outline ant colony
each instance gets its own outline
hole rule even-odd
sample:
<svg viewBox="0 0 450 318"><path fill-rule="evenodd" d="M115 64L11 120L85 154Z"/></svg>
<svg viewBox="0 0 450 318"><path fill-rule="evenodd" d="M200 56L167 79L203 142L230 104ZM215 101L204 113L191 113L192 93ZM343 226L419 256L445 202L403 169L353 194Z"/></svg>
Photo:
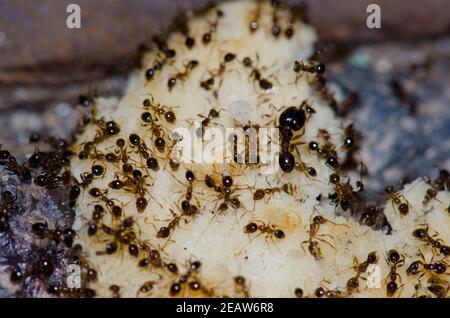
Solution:
<svg viewBox="0 0 450 318"><path fill-rule="evenodd" d="M447 262L450 240L448 174L442 171L439 180L419 179L401 189L390 186L386 188L384 207L377 208L366 204L364 181L358 172L345 169L343 163L351 156L358 158L359 135L355 126L334 114L336 102L326 87L326 70L322 54L313 50L316 37L313 29L303 22L301 10L282 6L278 1L226 1L194 16L180 16L176 22L177 29L165 38L155 38L141 57L141 69L131 78L128 92L121 99L91 96L84 99L89 113L80 125L70 170L78 183L72 190L76 199L75 244L80 245L81 283L93 295L107 297L379 297L446 296L449 288ZM259 154L246 150L223 162L192 162L172 155L189 136L178 137L174 132L181 129L206 142L212 138L211 131L224 131L229 127L245 132L271 128L279 132L278 137L258 141L256 150L261 151L265 146L277 148L271 169ZM222 146L233 145L224 136ZM257 160L248 162L252 154ZM229 105L241 105L237 110Z"/></svg>

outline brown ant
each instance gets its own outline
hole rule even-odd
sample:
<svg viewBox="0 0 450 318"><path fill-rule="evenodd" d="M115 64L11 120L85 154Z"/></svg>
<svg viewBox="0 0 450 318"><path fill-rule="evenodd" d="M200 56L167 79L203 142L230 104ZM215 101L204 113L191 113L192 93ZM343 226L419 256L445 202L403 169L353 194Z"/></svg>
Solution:
<svg viewBox="0 0 450 318"><path fill-rule="evenodd" d="M249 287L246 283L246 281L244 277L240 276L236 276L234 279L235 288L235 292L238 294L243 294L245 298L249 298L250 296L249 291Z"/></svg>
<svg viewBox="0 0 450 318"><path fill-rule="evenodd" d="M260 221L258 221L262 224L258 225L258 224L254 222L251 222L244 226L244 233L251 234L252 234L258 231L262 234L266 234L266 239L270 237L270 238L274 237L278 239L282 239L285 238L285 234L282 230L275 227L274 225L270 224L265 224L264 222Z"/></svg>
<svg viewBox="0 0 450 318"><path fill-rule="evenodd" d="M150 108L152 109L156 120L161 119L161 117L165 117L163 118L169 123L174 123L176 119L175 112L174 114L173 108L175 107L170 107L159 104L159 103L155 104L154 101L152 94L151 96L150 94L150 98L145 99L143 102L143 107L148 110ZM153 119L152 115L148 112L144 112L141 116L141 119L146 123L150 123L154 120Z"/></svg>
<svg viewBox="0 0 450 318"><path fill-rule="evenodd" d="M431 236L428 231L428 225L424 228L419 228L413 231L413 233L412 233L414 237L425 242L433 248L433 253L436 249L437 250L442 254L446 256L450 255L450 247L444 244L444 242L440 239L434 239L434 238L437 234Z"/></svg>
<svg viewBox="0 0 450 318"><path fill-rule="evenodd" d="M253 199L254 201L258 201L263 199L266 204L269 202L271 196L272 196L276 193L278 193L283 192L289 195L294 195L296 191L296 187L295 185L290 183L286 183L279 187L274 187L261 189L257 189L253 194Z"/></svg>
<svg viewBox="0 0 450 318"><path fill-rule="evenodd" d="M150 293L153 290L154 286L158 283L155 281L148 281L144 283L139 287L139 289L137 293L137 297L138 297L142 294L146 294Z"/></svg>
<svg viewBox="0 0 450 318"><path fill-rule="evenodd" d="M445 274L447 270L447 266L445 262L434 262L434 264L432 259L430 263L425 263L425 258L422 252L419 249L419 253L421 257L421 260L419 260L412 262L406 271L407 275L415 275L420 274L420 278L424 276L426 272L428 272L439 275L444 274Z"/></svg>
<svg viewBox="0 0 450 318"><path fill-rule="evenodd" d="M170 237L174 230L179 224L182 218L181 216L176 214L175 212L170 209L170 211L173 217L170 221L167 226L164 226L160 228L157 232L156 237L159 238L166 238Z"/></svg>
<svg viewBox="0 0 450 318"><path fill-rule="evenodd" d="M342 291L337 289L333 290L328 289L321 286L319 286L315 291L314 293L317 298L321 298L325 296L325 297L330 298L340 298L345 297L350 295L350 293L348 292Z"/></svg>
<svg viewBox="0 0 450 318"><path fill-rule="evenodd" d="M450 179L450 175L448 171L443 169L439 171L439 175L434 181L429 189L428 188L424 197L423 204L428 204L431 200L436 198L438 192L444 189L447 184L447 189L448 187Z"/></svg>
<svg viewBox="0 0 450 318"><path fill-rule="evenodd" d="M258 30L259 26L259 22L261 14L261 3L257 3L257 6L252 18L250 22L249 23L249 29L251 33L253 33Z"/></svg>
<svg viewBox="0 0 450 318"><path fill-rule="evenodd" d="M100 251L96 253L97 255L114 254L120 246L126 246L132 244L136 247L135 242L137 242L137 236L133 228L134 224L134 220L130 217L125 219L115 228L110 227L102 223L99 228L103 233L113 238L113 240L108 243L104 251Z"/></svg>
<svg viewBox="0 0 450 318"><path fill-rule="evenodd" d="M387 258L386 260L389 266L390 266L390 270L389 274L387 278L386 293L388 297L392 297L397 291L397 290L403 286L403 285L399 287L396 281L398 276L401 284L402 284L400 274L397 272L398 268L404 265L404 257L399 254L396 250L390 250L387 254Z"/></svg>
<svg viewBox="0 0 450 318"><path fill-rule="evenodd" d="M204 119L201 121L201 125L196 132L196 135L199 137L203 137L205 129L207 128L211 121L212 120L219 117L220 115L220 111L222 110L217 111L216 109L212 108L209 112L207 116L206 116L199 114L197 115L202 118Z"/></svg>
<svg viewBox="0 0 450 318"><path fill-rule="evenodd" d="M343 211L347 211L349 210L353 211L353 204L357 201L354 190L350 184L350 180L347 180L347 182L343 183L340 182L340 176L336 173L332 173L329 178L329 182L334 185L334 193L330 194L329 197L335 205L337 207L339 204ZM359 183L361 185L363 184Z"/></svg>
<svg viewBox="0 0 450 318"><path fill-rule="evenodd" d="M324 73L326 69L325 65L322 61L324 60L325 56L322 51L318 50L313 54L313 55L310 62L306 63L303 61L299 61L301 62L295 61L294 64L294 72L299 73L303 72L304 73L316 74L320 76Z"/></svg>
<svg viewBox="0 0 450 318"><path fill-rule="evenodd" d="M193 186L196 179L195 175L191 170L187 170L185 176L186 179L188 183L186 191L186 193L178 200L177 205L180 204L182 213L184 215L190 216L195 215L198 211L199 202L197 198L195 198L193 194L194 192ZM195 204L191 204L193 197L196 201L196 206ZM181 181L176 178L175 178L180 184L184 185ZM181 205L180 203L181 200Z"/></svg>
<svg viewBox="0 0 450 318"><path fill-rule="evenodd" d="M209 22L209 31L203 34L202 39L202 41L204 45L208 45L211 42L212 38L212 34L216 32L219 20L222 16L224 14L220 11L218 11L216 20L212 22Z"/></svg>
<svg viewBox="0 0 450 318"><path fill-rule="evenodd" d="M436 276L432 276L428 281L429 285L428 290L438 298L445 298L447 295L450 288L450 284L447 281L440 278Z"/></svg>
<svg viewBox="0 0 450 318"><path fill-rule="evenodd" d="M386 186L385 191L388 195L391 200L393 209L395 210L395 206L402 216L403 216L408 214L410 209L410 205L409 203L403 195L396 192L394 190L393 186ZM402 199L407 202L402 202Z"/></svg>
<svg viewBox="0 0 450 318"><path fill-rule="evenodd" d="M273 86L272 82L262 76L262 72L266 70L268 68L263 67L261 70L254 66L252 61L249 57L245 57L242 62L244 66L251 69L251 71L249 77L254 80L253 81L258 83L259 87L264 90L268 90L272 88ZM257 59L259 62L259 55L257 55Z"/></svg>
<svg viewBox="0 0 450 318"><path fill-rule="evenodd" d="M354 129L354 125L353 123L348 125L348 126L344 128L344 133L343 135L344 139L342 147L342 149L349 151L354 149L357 148L357 143L359 136L358 132Z"/></svg>
<svg viewBox="0 0 450 318"><path fill-rule="evenodd" d="M332 225L348 226L344 224L338 224L331 221L321 216L320 214L313 217L314 212L311 216L312 220L310 218L310 223L308 232L309 236L308 240L301 241L302 249L304 244L308 244L308 249L311 255L318 259L322 259L323 257L319 244L319 241L324 243L328 245L335 250L336 250L335 246L321 237L329 237L334 238L328 234L318 234L321 225L327 223L334 224ZM316 208L315 207L315 211L318 212Z"/></svg>
<svg viewBox="0 0 450 318"><path fill-rule="evenodd" d="M234 192L239 189L238 185L233 187L233 180L231 176L227 175L222 175L222 185L215 185L214 190L218 193L217 202L221 200L223 201L219 206L219 211L223 211L227 210L230 204L234 209L238 209L242 206L240 201L237 196L233 196Z"/></svg>
<svg viewBox="0 0 450 318"><path fill-rule="evenodd" d="M377 252L371 252L367 255L367 259L363 262L359 263L358 259L355 257L353 261L353 268L356 273L356 275L352 277L348 280L346 285L349 292L353 292L357 290L359 286L359 278L362 276L360 275L366 272L370 264L376 264L378 259L376 253Z"/></svg>
<svg viewBox="0 0 450 318"><path fill-rule="evenodd" d="M185 66L185 70L182 72L177 73L176 75L169 78L168 83L169 92L173 89L177 82L179 80L184 82L192 71L193 69L197 67L199 63L195 60L190 60Z"/></svg>
<svg viewBox="0 0 450 318"><path fill-rule="evenodd" d="M190 291L195 292L200 292L206 296L213 296L213 291L208 289L202 284L198 278L198 271L201 266L201 262L197 261L192 261L194 262L189 262L188 269L186 273L181 275L178 280L171 285L169 293L172 297L179 295L182 291L184 286L188 287Z"/></svg>

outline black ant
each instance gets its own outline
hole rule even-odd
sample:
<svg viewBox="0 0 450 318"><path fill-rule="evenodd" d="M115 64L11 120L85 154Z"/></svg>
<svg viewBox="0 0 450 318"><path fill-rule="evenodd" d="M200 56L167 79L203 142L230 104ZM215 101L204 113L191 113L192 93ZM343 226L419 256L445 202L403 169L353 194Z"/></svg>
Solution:
<svg viewBox="0 0 450 318"><path fill-rule="evenodd" d="M266 239L270 237L274 237L278 239L282 239L285 238L285 234L282 230L275 227L274 225L270 224L265 224L264 222L260 221L261 224L259 225L254 222L251 222L244 226L244 232L248 234L252 234L258 231L262 234L266 234Z"/></svg>
<svg viewBox="0 0 450 318"><path fill-rule="evenodd" d="M311 255L318 259L322 259L323 257L319 244L319 241L325 243L335 250L335 246L330 243L321 237L327 236L332 238L332 236L328 234L318 234L321 225L327 223L335 225L347 226L344 224L338 224L331 221L323 217L319 213L319 215L313 217L310 221L309 230L308 229L309 236L308 240L301 241L302 249L304 244L308 244L308 249Z"/></svg>
<svg viewBox="0 0 450 318"><path fill-rule="evenodd" d="M416 238L425 242L431 246L432 248L437 250L445 256L446 256L450 255L450 247L444 244L444 242L440 239L434 239L433 237L437 235L438 234L436 234L432 236L428 233L428 226L427 224L426 228L421 228L414 230L412 234Z"/></svg>
<svg viewBox="0 0 450 318"><path fill-rule="evenodd" d="M394 190L393 186L386 186L385 191L388 195L392 202L393 209L397 208L401 215L406 215L408 214L410 209L410 205L409 203L403 195L396 192ZM402 199L407 202L402 202Z"/></svg>
<svg viewBox="0 0 450 318"><path fill-rule="evenodd" d="M397 272L398 268L404 265L404 257L399 254L396 250L391 250L387 253L387 257L386 261L390 267L390 272L387 278L388 281L386 287L386 292L388 297L392 297L397 291L401 286L399 287L396 281L398 276L401 284L401 277L399 273Z"/></svg>

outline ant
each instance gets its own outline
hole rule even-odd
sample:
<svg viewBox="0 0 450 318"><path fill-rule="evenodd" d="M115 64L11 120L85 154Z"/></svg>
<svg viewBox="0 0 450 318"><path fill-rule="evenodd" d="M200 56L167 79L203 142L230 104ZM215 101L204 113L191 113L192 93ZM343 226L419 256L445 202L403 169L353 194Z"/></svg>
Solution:
<svg viewBox="0 0 450 318"><path fill-rule="evenodd" d="M421 273L420 277L424 276L426 272L428 272L440 275L441 274L445 274L447 269L447 266L445 262L434 262L434 264L432 259L430 263L425 263L425 258L422 252L419 249L419 253L421 257L421 260L419 260L412 262L406 271L407 275L416 275L420 273Z"/></svg>
<svg viewBox="0 0 450 318"><path fill-rule="evenodd" d="M410 205L409 203L403 195L396 192L394 190L393 186L386 186L385 191L388 195L391 200L393 209L395 210L395 206L402 216L403 216L408 214L410 209ZM402 202L401 198L402 199L407 202L406 203Z"/></svg>
<svg viewBox="0 0 450 318"><path fill-rule="evenodd" d="M170 107L159 104L160 103L156 104L155 105L154 100L152 95L150 95L150 98L145 99L143 102L143 107L146 109L152 108L156 117L156 119L161 119L162 115L164 118L168 123L174 123L176 119L175 112L174 114L173 108L175 107ZM153 119L150 113L148 112L144 112L141 116L141 118L144 122L149 123L153 121Z"/></svg>
<svg viewBox="0 0 450 318"><path fill-rule="evenodd" d="M366 260L360 264L357 258L355 257L353 261L353 268L356 273L356 275L352 277L348 280L346 285L349 292L353 292L357 290L359 286L359 279L361 275L361 274L366 272L370 264L376 264L378 260L376 253L377 252L370 252L367 256Z"/></svg>
<svg viewBox="0 0 450 318"><path fill-rule="evenodd" d="M133 193L137 196L136 203L136 208L139 213L143 213L148 204L148 202L144 195L149 194L158 205L162 208L162 206L150 193L147 188L153 184L151 184L146 182L146 178L150 177L147 175L143 175L140 170L134 170L131 177L127 175L125 180L122 183L124 189Z"/></svg>
<svg viewBox="0 0 450 318"><path fill-rule="evenodd" d="M268 90L272 88L273 86L272 82L262 76L262 71L264 71L267 69L264 66L261 71L255 66L254 66L252 61L250 57L245 57L242 62L245 67L250 68L251 68L251 71L249 76L254 82L258 82L260 88L264 90ZM257 59L259 62L259 55L257 55Z"/></svg>
<svg viewBox="0 0 450 318"><path fill-rule="evenodd" d="M387 254L387 258L386 260L389 266L390 266L390 270L389 274L387 278L388 282L386 286L386 292L388 297L392 297L397 291L397 290L403 286L403 284L399 287L396 281L398 276L401 284L401 277L397 270L404 265L404 257L400 255L397 251L392 249Z"/></svg>
<svg viewBox="0 0 450 318"><path fill-rule="evenodd" d="M251 20L249 24L249 29L251 33L253 33L257 31L259 27L259 22L261 14L261 3L258 2L257 5L256 9Z"/></svg>
<svg viewBox="0 0 450 318"><path fill-rule="evenodd" d="M181 203L181 210L183 214L188 216L195 215L198 211L198 207L199 203L197 198L195 198L197 205L193 204L191 204L192 199L194 198L193 194L194 192L193 185L196 179L195 175L191 170L187 170L185 174L185 177L188 182L188 183L185 195L184 194L184 199ZM183 198L183 196L177 201L177 206ZM176 178L175 178L180 184L184 185L183 183Z"/></svg>
<svg viewBox="0 0 450 318"><path fill-rule="evenodd" d="M157 232L156 237L159 238L167 238L173 234L174 229L178 226L182 218L182 217L178 215L173 211L170 209L171 215L172 213L173 218L168 224L167 226L164 226L160 228Z"/></svg>
<svg viewBox="0 0 450 318"><path fill-rule="evenodd" d="M329 195L329 197L336 206L340 205L343 211L353 210L353 206L356 201L355 193L348 179L346 183L340 183L340 176L336 173L332 173L329 178L329 182L334 185L334 193ZM362 183L359 183L361 187L362 187Z"/></svg>
<svg viewBox="0 0 450 318"><path fill-rule="evenodd" d="M212 108L209 112L207 116L206 116L199 114L197 115L202 118L204 119L201 122L201 127L198 127L196 134L199 137L203 137L206 128L210 123L212 119L217 118L220 116L220 111L222 110L217 111L216 109Z"/></svg>
<svg viewBox="0 0 450 318"><path fill-rule="evenodd" d="M133 133L129 135L129 138L128 138L132 148L136 147L137 149L137 154L138 152L140 156L146 160L150 157L149 153L148 152L149 150L145 143L138 135Z"/></svg>
<svg viewBox="0 0 450 318"><path fill-rule="evenodd" d="M434 239L434 237L438 234L436 233L435 235L431 236L428 232L428 224L425 228L421 228L414 230L412 234L416 238L425 242L430 245L433 249L433 253L434 252L436 248L440 253L446 256L450 255L450 247L444 244L444 242L440 239Z"/></svg>
<svg viewBox="0 0 450 318"><path fill-rule="evenodd" d="M1 150L1 144L0 147L0 166L5 164L6 169L11 172L15 174L22 182L29 183L31 182L31 170L30 170L23 165L20 165L15 158L11 155L9 151L5 150Z"/></svg>
<svg viewBox="0 0 450 318"><path fill-rule="evenodd" d="M146 294L150 293L153 290L154 286L158 283L155 281L148 281L144 283L139 287L139 289L137 293L137 297L141 296L139 295L142 294Z"/></svg>
<svg viewBox="0 0 450 318"><path fill-rule="evenodd" d="M293 136L292 129L286 126L281 126L281 152L279 156L279 165L283 172L288 173L292 172L293 170L296 166L295 158L293 154L291 153L290 148L290 143Z"/></svg>
<svg viewBox="0 0 450 318"><path fill-rule="evenodd" d="M198 291L202 292L205 296L212 296L213 292L205 287L199 280L197 276L199 269L202 264L198 261L192 261L194 262L189 262L188 269L186 273L181 275L178 280L171 285L169 292L171 296L176 296L182 292L183 286L187 285L190 290L194 292L198 292Z"/></svg>
<svg viewBox="0 0 450 318"><path fill-rule="evenodd" d="M223 211L227 210L230 204L235 210L241 207L241 203L237 196L232 196L234 192L238 189L238 185L233 187L233 180L231 176L227 175L222 175L222 185L214 185L214 189L218 194L217 201L224 200L219 206L219 211Z"/></svg>
<svg viewBox="0 0 450 318"><path fill-rule="evenodd" d="M240 276L236 276L234 279L235 288L235 292L238 294L243 294L245 298L250 298L249 287L246 283L246 281L244 277Z"/></svg>
<svg viewBox="0 0 450 318"><path fill-rule="evenodd" d="M115 228L110 227L102 223L99 229L104 233L109 236L113 238L113 240L107 244L104 251L99 251L95 254L99 255L103 255L107 254L110 255L115 253L120 246L126 245L131 246L132 243L135 247L137 245L133 244L137 241L137 236L133 228L134 224L134 220L130 217L125 219ZM131 252L130 248L128 252Z"/></svg>
<svg viewBox="0 0 450 318"><path fill-rule="evenodd" d="M447 184L447 189L449 184L450 179L450 175L448 171L443 169L439 171L439 175L434 181L429 189L427 189L423 202L423 204L427 204L433 199L436 197L438 192L444 189L446 184Z"/></svg>
<svg viewBox="0 0 450 318"><path fill-rule="evenodd" d="M440 298L445 298L447 295L450 288L450 284L446 281L436 276L432 276L428 281L429 285L428 290L437 297Z"/></svg>
<svg viewBox="0 0 450 318"><path fill-rule="evenodd" d="M321 286L315 290L315 296L318 298L324 297L324 296L328 298L340 298L345 297L349 295L349 292L346 292L338 290L339 289L334 290L330 290Z"/></svg>
<svg viewBox="0 0 450 318"><path fill-rule="evenodd" d="M330 243L321 237L325 237L325 236L333 238L330 234L318 234L321 225L328 223L335 225L348 226L344 224L338 224L331 221L323 217L319 213L319 215L313 217L310 221L309 230L308 229L309 236L308 240L301 241L302 249L304 244L308 244L308 249L311 255L318 259L322 259L323 257L319 244L319 241L325 243L335 250L336 250L335 246ZM314 208L315 212L318 212L316 208ZM314 213L310 216L312 217Z"/></svg>
<svg viewBox="0 0 450 318"><path fill-rule="evenodd" d="M315 168L311 166L308 166L302 161L300 151L297 149L299 148L295 148L296 153L299 159L299 162L295 162L295 168L296 170L304 172L308 177L315 177L317 176L317 172Z"/></svg>
<svg viewBox="0 0 450 318"><path fill-rule="evenodd" d="M348 126L344 128L344 139L343 144L341 148L342 148L348 151L352 150L356 148L357 148L357 143L359 136L358 132L354 129L354 125L353 123L348 125Z"/></svg>
<svg viewBox="0 0 450 318"><path fill-rule="evenodd" d="M289 195L294 195L296 191L296 187L295 185L290 183L285 183L287 184L284 184L280 187L274 187L270 188L258 189L253 193L253 200L256 201L260 200L265 199L264 201L267 205L270 199L270 196L272 196L276 193L278 193L283 192Z"/></svg>
<svg viewBox="0 0 450 318"><path fill-rule="evenodd" d="M299 73L304 72L312 74L322 75L325 71L326 69L325 64L321 62L323 61L325 56L322 51L318 50L313 54L311 62L306 63L303 61L297 62L299 61L294 61L294 72Z"/></svg>
<svg viewBox="0 0 450 318"><path fill-rule="evenodd" d="M272 1L272 9L273 7L272 16L272 26L271 31L272 35L276 38L278 38L281 32L281 28L278 22L279 19L277 13L277 9L279 5L279 2L277 1Z"/></svg>
<svg viewBox="0 0 450 318"><path fill-rule="evenodd" d="M110 121L106 122L102 119L98 119L100 120L95 120L94 123L99 129L96 133L92 142L94 144L98 144L110 137L113 136L117 135L120 131L120 127L114 121Z"/></svg>
<svg viewBox="0 0 450 318"><path fill-rule="evenodd" d="M192 71L193 69L197 67L199 63L195 60L190 60L185 66L185 70L182 72L177 73L176 75L169 78L168 83L169 92L173 89L177 82L179 80L184 82Z"/></svg>
<svg viewBox="0 0 450 318"><path fill-rule="evenodd" d="M202 39L202 41L204 45L208 45L211 42L212 38L212 34L216 32L219 20L223 15L223 12L219 10L217 13L217 17L215 21L209 23L209 31L203 34Z"/></svg>
<svg viewBox="0 0 450 318"><path fill-rule="evenodd" d="M91 221L88 224L88 231L87 231L89 236L93 236L97 234L99 223L101 220L102 222L105 212L103 206L99 205L95 205L94 210L92 213Z"/></svg>
<svg viewBox="0 0 450 318"><path fill-rule="evenodd" d="M251 222L244 226L244 233L251 234L256 233L254 232L259 231L261 235L262 234L266 234L266 239L270 237L274 237L278 239L282 239L285 238L285 234L283 230L276 228L274 225L268 224L263 223L265 222L259 221L261 224L259 225L254 222Z"/></svg>

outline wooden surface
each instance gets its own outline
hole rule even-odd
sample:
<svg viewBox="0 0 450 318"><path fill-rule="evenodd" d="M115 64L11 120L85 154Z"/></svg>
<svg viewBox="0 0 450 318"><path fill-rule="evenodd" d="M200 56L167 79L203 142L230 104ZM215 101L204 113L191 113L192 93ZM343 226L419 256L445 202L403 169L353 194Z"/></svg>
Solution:
<svg viewBox="0 0 450 318"><path fill-rule="evenodd" d="M131 59L139 44L167 28L178 11L202 8L209 0L173 0L169 1L151 0L41 0L37 1L17 0L1 0L0 5L0 110L22 107L43 107L53 101L74 101L80 92L85 92L94 86L102 91L118 92L123 83L123 77L132 66ZM358 0L310 0L304 2L308 3L310 20L317 29L321 40L350 45L392 39L401 39L415 41L447 32L450 28L450 1L446 0L385 0L375 1L381 6L382 20L382 30L369 30L365 23L367 17L366 6L374 1ZM66 28L66 5L74 2L80 5L82 12L82 28L78 30ZM290 4L298 4L300 0L285 1Z"/></svg>

